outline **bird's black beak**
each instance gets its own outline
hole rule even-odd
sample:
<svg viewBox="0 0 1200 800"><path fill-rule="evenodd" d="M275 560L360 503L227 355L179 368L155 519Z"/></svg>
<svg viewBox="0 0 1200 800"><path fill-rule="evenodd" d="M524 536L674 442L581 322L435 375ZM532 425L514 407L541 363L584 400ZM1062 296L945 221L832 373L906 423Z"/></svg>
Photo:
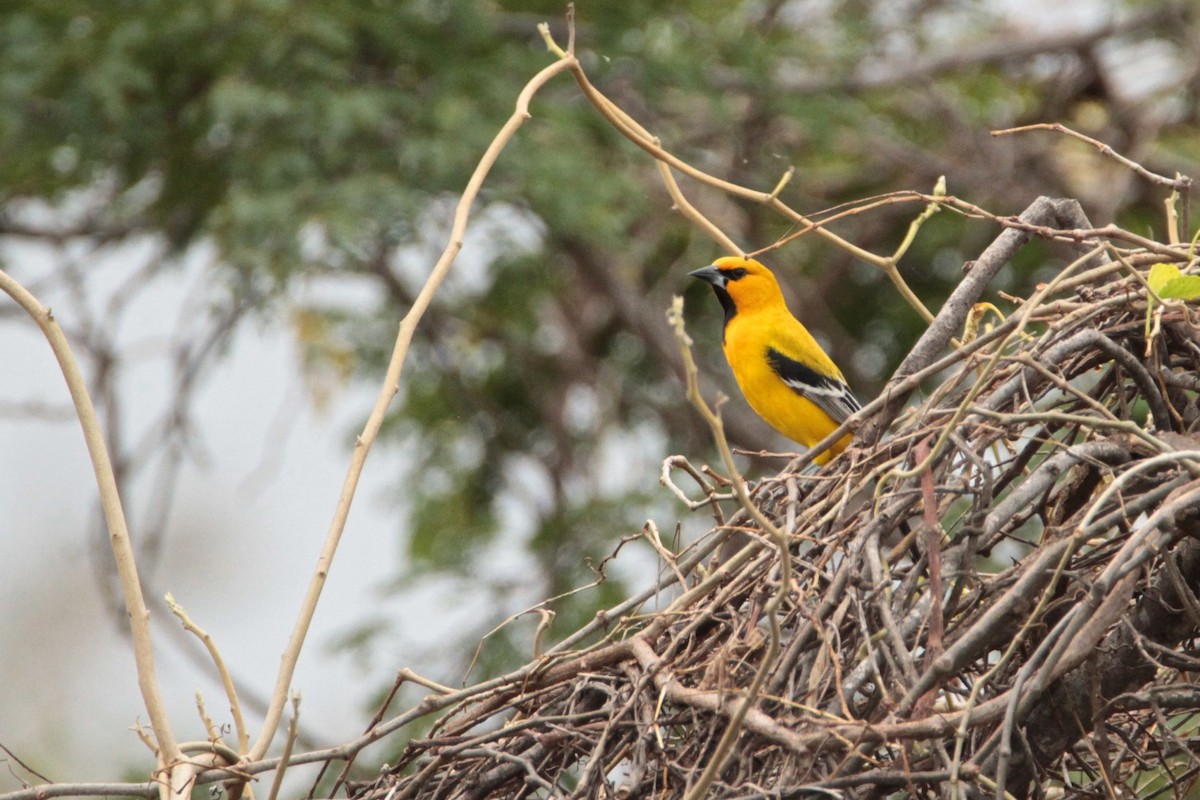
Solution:
<svg viewBox="0 0 1200 800"><path fill-rule="evenodd" d="M715 266L709 266L687 273L692 277L702 280L709 283L718 288L724 288L727 283L727 277Z"/></svg>
<svg viewBox="0 0 1200 800"><path fill-rule="evenodd" d="M729 322L737 313L737 306L727 290L730 278L715 265L711 265L688 273L692 277L702 280L712 285L715 294L725 313L724 325L728 326Z"/></svg>

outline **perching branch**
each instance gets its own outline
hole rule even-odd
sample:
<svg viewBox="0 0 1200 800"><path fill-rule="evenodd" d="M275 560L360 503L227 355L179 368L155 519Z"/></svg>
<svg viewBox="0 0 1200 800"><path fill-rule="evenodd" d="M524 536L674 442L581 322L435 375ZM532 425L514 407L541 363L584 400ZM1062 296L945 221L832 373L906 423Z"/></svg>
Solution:
<svg viewBox="0 0 1200 800"><path fill-rule="evenodd" d="M966 265L966 277L959 283L927 329L895 371L881 394L888 397L887 407L862 431L861 438L869 444L877 442L901 405L908 398L908 392L896 390L896 383L927 366L948 347L952 338L961 331L968 314L996 275L1030 239L1029 232L1007 227L983 252L977 259ZM1055 200L1040 196L1018 218L1023 222L1060 228L1086 228L1091 226L1075 200Z"/></svg>

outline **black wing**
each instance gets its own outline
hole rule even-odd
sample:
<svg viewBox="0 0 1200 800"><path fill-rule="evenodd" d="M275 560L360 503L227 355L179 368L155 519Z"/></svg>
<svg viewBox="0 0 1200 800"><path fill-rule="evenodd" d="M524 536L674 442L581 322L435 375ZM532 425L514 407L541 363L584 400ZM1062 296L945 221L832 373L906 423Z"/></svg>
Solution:
<svg viewBox="0 0 1200 800"><path fill-rule="evenodd" d="M773 348L767 348L767 359L773 371L792 389L815 404L824 411L835 421L839 423L843 421L851 414L861 409L861 405L845 382L837 378L820 374L812 368L786 356Z"/></svg>

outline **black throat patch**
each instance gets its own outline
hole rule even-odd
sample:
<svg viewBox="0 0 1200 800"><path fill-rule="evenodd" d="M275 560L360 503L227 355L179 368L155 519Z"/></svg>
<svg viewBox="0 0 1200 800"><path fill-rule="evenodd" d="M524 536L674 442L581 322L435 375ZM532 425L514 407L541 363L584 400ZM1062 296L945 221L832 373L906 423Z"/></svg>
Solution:
<svg viewBox="0 0 1200 800"><path fill-rule="evenodd" d="M724 311L723 334L724 341L724 330L728 328L729 323L737 313L737 308L731 296L725 288L721 286L713 285L714 291Z"/></svg>

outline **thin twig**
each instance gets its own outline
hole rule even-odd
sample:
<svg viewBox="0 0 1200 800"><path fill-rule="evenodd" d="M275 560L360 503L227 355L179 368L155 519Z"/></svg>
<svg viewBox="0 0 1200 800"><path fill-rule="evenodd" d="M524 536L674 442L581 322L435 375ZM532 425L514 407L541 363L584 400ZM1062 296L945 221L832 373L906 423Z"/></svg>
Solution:
<svg viewBox="0 0 1200 800"><path fill-rule="evenodd" d="M1177 174L1174 179L1151 172L1140 164L1120 154L1109 145L1072 129L1060 123L1036 123L1017 127L991 131L993 137L1039 130L1045 130L1061 133L1084 142L1092 146L1102 155L1116 161L1150 182L1168 187L1177 192L1186 193L1190 188L1193 182L1191 178Z"/></svg>
<svg viewBox="0 0 1200 800"><path fill-rule="evenodd" d="M542 86L559 74L572 68L575 60L571 57L556 61L541 71L527 83L518 98L515 111L496 136L478 163L455 210L449 241L413 304L402 320L380 393L362 432L358 437L329 530L290 638L281 659L281 665L261 733L248 753L248 760L255 761L264 757L277 729L288 694L293 674L317 604L345 526L367 455L382 426L392 399L399 391L399 383L415 330L461 249L469 214L485 178L506 144L530 115L528 110L531 99Z"/></svg>
<svg viewBox="0 0 1200 800"><path fill-rule="evenodd" d="M183 607L176 602L172 594L168 593L165 598L168 608L180 621L185 629L197 637L205 647L216 668L229 703L237 735L238 754L245 755L249 746L249 733L243 717L236 689L223 657L211 636L192 621Z"/></svg>
<svg viewBox="0 0 1200 800"><path fill-rule="evenodd" d="M160 768L173 766L182 756L171 727L157 681L149 621L149 611L144 600L133 550L117 485L101 427L83 377L65 335L50 311L8 274L0 270L0 289L14 299L42 330L59 364L83 431L99 492L101 504L130 622L139 687L157 744Z"/></svg>

